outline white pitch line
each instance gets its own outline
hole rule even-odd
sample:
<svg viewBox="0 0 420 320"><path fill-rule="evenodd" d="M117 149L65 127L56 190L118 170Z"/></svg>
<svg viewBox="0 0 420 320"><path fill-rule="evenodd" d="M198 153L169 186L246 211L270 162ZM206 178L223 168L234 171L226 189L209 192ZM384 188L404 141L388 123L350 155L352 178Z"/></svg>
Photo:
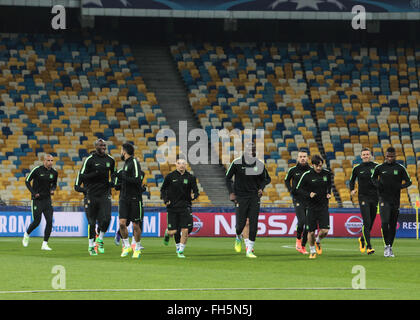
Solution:
<svg viewBox="0 0 420 320"><path fill-rule="evenodd" d="M146 292L169 291L233 291L262 290L266 291L297 290L388 290L383 288L376 288L356 289L345 287L336 287L338 288L330 287L321 288L314 287L316 288L183 288L185 289L180 288L144 289L79 289L37 290L15 291L0 291L0 294L8 294L31 293L50 293L67 292L65 293L74 292L84 293L95 292Z"/></svg>
<svg viewBox="0 0 420 320"><path fill-rule="evenodd" d="M328 252L329 250L336 251L340 251L355 252L355 250L348 249L332 248L328 248ZM289 249L295 249L295 246L285 245L281 247ZM323 248L325 248L324 246Z"/></svg>

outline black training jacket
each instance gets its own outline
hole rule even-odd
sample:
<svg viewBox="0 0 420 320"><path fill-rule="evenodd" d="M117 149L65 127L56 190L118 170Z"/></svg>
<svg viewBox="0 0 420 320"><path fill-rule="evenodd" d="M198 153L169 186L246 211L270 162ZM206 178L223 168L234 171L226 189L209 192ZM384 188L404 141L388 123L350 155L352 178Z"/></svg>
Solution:
<svg viewBox="0 0 420 320"><path fill-rule="evenodd" d="M182 174L177 170L175 170L166 176L163 183L161 187L161 199L166 203L170 200L170 204L166 208L184 208L191 207L191 202L199 197L199 192L195 176L186 171ZM191 193L195 193L193 197L191 197Z"/></svg>
<svg viewBox="0 0 420 320"><path fill-rule="evenodd" d="M308 164L304 165L302 165L298 163L297 165L292 167L289 169L285 178L285 184L288 190L291 194L294 200L301 203L305 203L306 199L304 197L300 196L294 192L295 189L301 177L305 172L310 170L311 168Z"/></svg>
<svg viewBox="0 0 420 320"><path fill-rule="evenodd" d="M332 183L331 173L328 169L323 169L319 174L312 168L303 174L296 187L295 192L297 195L304 197L309 208L319 208L327 206L329 201L326 196L331 193ZM310 198L311 191L317 194L312 198Z"/></svg>
<svg viewBox="0 0 420 320"><path fill-rule="evenodd" d="M51 199L51 191L55 190L57 186L58 172L52 168L48 169L43 165L36 167L30 172L25 181L25 183L32 196L31 197L32 200L36 199L38 200L47 199ZM36 194L40 194L38 198L34 198ZM30 184L33 179L33 185Z"/></svg>
<svg viewBox="0 0 420 320"><path fill-rule="evenodd" d="M377 187L372 183L371 175L373 174L375 167L379 164L374 162L368 161L370 162L363 162L357 165L353 168L352 173L350 180L349 186L351 191L355 190L355 186L356 178L358 181L358 195L359 199L368 199L372 200L377 201L378 197Z"/></svg>
<svg viewBox="0 0 420 320"><path fill-rule="evenodd" d="M114 183L110 182L110 177L114 174L115 168L115 161L110 155L106 154L103 156L101 156L95 153L87 157L82 166L80 173L80 177L85 185L87 189L87 195L90 197L101 197L110 195L110 190Z"/></svg>
<svg viewBox="0 0 420 320"><path fill-rule="evenodd" d="M264 165L260 160L256 160L253 164L247 164L243 155L242 157L235 159L231 164L226 173L226 183L229 193L233 193L240 198L247 198L257 196L259 189L264 190L265 186L271 182L271 179ZM232 181L233 175L235 178L233 183Z"/></svg>
<svg viewBox="0 0 420 320"><path fill-rule="evenodd" d="M142 192L144 191L142 183L144 178L144 173L141 169L139 161L133 157L131 157L126 160L122 169L117 172L114 184L120 189L120 200L142 200Z"/></svg>
<svg viewBox="0 0 420 320"><path fill-rule="evenodd" d="M399 205L400 203L400 199L401 189L409 187L412 183L411 179L405 167L400 164L396 162L390 164L386 162L376 166L373 173L371 178L374 185L378 188L379 198L383 201ZM404 179L405 183L401 184Z"/></svg>

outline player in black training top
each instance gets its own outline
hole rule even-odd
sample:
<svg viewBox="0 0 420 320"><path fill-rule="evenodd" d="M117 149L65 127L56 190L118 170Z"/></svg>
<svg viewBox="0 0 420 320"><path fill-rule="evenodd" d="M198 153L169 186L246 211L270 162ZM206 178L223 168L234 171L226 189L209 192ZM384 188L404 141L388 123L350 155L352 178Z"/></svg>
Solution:
<svg viewBox="0 0 420 320"><path fill-rule="evenodd" d="M185 248L188 237L188 230L192 227L193 221L191 207L191 202L199 197L199 191L197 186L196 177L191 174L186 170L187 164L186 160L182 156L178 156L176 162L176 169L165 177L161 187L161 197L167 207L167 219L168 225L167 232L170 237L176 234L179 228L181 229L181 238L177 255L180 258L185 258L184 253Z"/></svg>
<svg viewBox="0 0 420 320"><path fill-rule="evenodd" d="M51 196L56 191L58 174L57 171L52 168L54 159L52 155L48 154L44 156L43 165L35 167L28 175L25 182L28 189L31 193L31 201L32 221L24 235L22 242L23 246L27 248L29 241L29 237L32 231L39 226L43 213L46 221L44 233L44 240L41 247L42 250L52 250L48 245L48 241L52 230L53 216L53 209L51 200ZM31 186L31 181L33 182Z"/></svg>
<svg viewBox="0 0 420 320"><path fill-rule="evenodd" d="M316 258L316 254L322 254L321 241L324 237L326 237L330 228L329 219L329 200L331 196L332 180L330 171L323 168L324 159L318 155L314 155L311 159L312 165L312 169L304 173L296 186L295 193L305 198L308 206L307 217L308 240L310 245L310 259ZM319 226L319 232L317 237L315 240L315 231Z"/></svg>
<svg viewBox="0 0 420 320"><path fill-rule="evenodd" d="M96 239L97 248L99 253L104 253L104 245L103 238L109 226L111 218L111 189L113 185L111 176L115 173L115 161L110 155L106 154L106 145L104 139L98 139L95 143L95 152L85 159L80 172L80 176L87 189L88 218L89 248L88 250L91 255L94 255L95 243L95 228L97 220L99 227L99 235Z"/></svg>
<svg viewBox="0 0 420 320"><path fill-rule="evenodd" d="M351 196L355 196L356 192L358 193L358 199L363 220L362 235L359 239L359 248L362 253L367 252L367 254L372 254L376 251L372 247L370 234L377 214L378 196L377 188L375 186L372 182L371 178L374 168L379 164L371 161L371 153L369 148L363 148L361 152L362 163L354 167L351 175L349 187L351 192ZM354 188L356 180L358 181L358 190Z"/></svg>
<svg viewBox="0 0 420 320"><path fill-rule="evenodd" d="M301 149L298 153L297 165L292 167L289 169L285 178L285 184L293 199L293 203L295 210L297 220L296 237L296 250L303 254L308 254L305 247L307 242L307 234L308 232L305 227L306 223L307 206L305 198L299 195L294 193L294 191L301 177L305 172L310 170L311 168L308 163L308 153L305 149Z"/></svg>
<svg viewBox="0 0 420 320"><path fill-rule="evenodd" d="M263 193L264 187L272 181L264 165L265 164L256 158L256 147L253 142L245 146L244 154L240 158L234 159L226 173L226 183L230 196L230 200L235 202L236 220L236 237L234 246L235 252L240 252L242 243L241 239L241 235L246 224L247 218L249 218L249 243L245 244L247 249L246 256L250 258L256 258L253 252L254 245L256 238L258 227L258 219L260 207L260 199ZM231 181L234 176L234 182Z"/></svg>
<svg viewBox="0 0 420 320"><path fill-rule="evenodd" d="M132 258L140 258L141 254L141 247L140 242L142 225L144 214L142 199L142 193L144 189L142 184L144 175L139 162L134 156L134 146L129 143L124 143L121 148L121 158L124 162L123 170L119 170L117 174L117 184L119 184L120 193L119 208L119 226L121 237L123 241L123 249L121 257L129 256L127 255L133 250L129 242L129 236L127 226L130 221L133 225L133 236L136 242Z"/></svg>
<svg viewBox="0 0 420 320"><path fill-rule="evenodd" d="M118 170L114 176L114 184L115 190L120 191L121 189L121 179L118 179L118 176L121 176L121 171L122 173L123 168L122 168ZM119 246L120 245L121 237L120 229L118 226L118 229L115 234L114 239L114 241L115 245ZM136 245L135 237L133 236L132 238L131 247L134 252ZM145 175L144 171L140 170L140 175L143 182L143 178L144 180ZM142 184L142 193L146 191L146 186ZM127 228L130 224L130 220L125 221ZM140 243L140 250L141 250L145 249L144 248ZM136 158L138 162L137 161L138 165L140 163L138 158ZM121 192L120 194L120 201L121 199ZM141 195L141 197L141 202L143 199ZM144 224L140 225L142 231L142 225ZM141 240L140 238L140 242L141 244Z"/></svg>
<svg viewBox="0 0 420 320"><path fill-rule="evenodd" d="M392 246L395 238L399 212L401 189L409 187L412 183L411 179L405 167L402 165L396 162L396 151L394 147L389 147L386 152L384 163L376 166L372 175L372 183L378 188L379 198L379 208L381 219L381 225L385 246L384 253L384 257L394 257ZM406 181L403 185L402 181Z"/></svg>

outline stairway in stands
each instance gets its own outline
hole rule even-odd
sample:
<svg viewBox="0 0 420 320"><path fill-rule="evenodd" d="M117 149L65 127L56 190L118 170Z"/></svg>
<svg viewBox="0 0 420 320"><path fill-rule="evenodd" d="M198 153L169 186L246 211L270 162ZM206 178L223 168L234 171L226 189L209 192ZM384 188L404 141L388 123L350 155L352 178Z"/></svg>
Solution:
<svg viewBox="0 0 420 320"><path fill-rule="evenodd" d="M327 168L327 169L331 170L329 162L326 156L325 150L322 141L321 134L319 128L318 120L316 112L314 103L312 102L313 100L311 96L311 92L308 88L306 92L311 102L311 115L317 128L317 133L315 137L315 140L317 143L320 154L326 162L325 164ZM332 191L339 207L343 207L343 204L339 193L335 185L334 180L334 176L332 176ZM303 76L304 79L308 85L310 83L306 77L306 73L304 71ZM304 65L304 62L302 58L303 54L299 53L301 65ZM310 159L312 155L309 155Z"/></svg>
<svg viewBox="0 0 420 320"><path fill-rule="evenodd" d="M180 75L176 67L169 50L169 46L157 45L153 45L145 46L140 45L132 47L132 51L141 74L148 90L155 93L158 102L167 119L170 128L176 132L178 146L179 144L179 121L187 121L187 133L196 128L201 128L189 104L187 92ZM211 201L213 206L230 206L232 205L228 198L228 194L225 182L225 176L224 169L221 165L215 164L198 164L194 165L190 164L194 173L199 180L206 193ZM195 142L189 142L188 147L195 144Z"/></svg>

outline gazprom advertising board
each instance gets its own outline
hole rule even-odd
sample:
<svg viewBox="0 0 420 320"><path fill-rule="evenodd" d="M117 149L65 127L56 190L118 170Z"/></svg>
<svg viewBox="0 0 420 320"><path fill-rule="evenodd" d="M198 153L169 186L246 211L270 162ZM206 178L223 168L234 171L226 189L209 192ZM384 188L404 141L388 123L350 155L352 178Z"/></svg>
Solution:
<svg viewBox="0 0 420 320"><path fill-rule="evenodd" d="M54 212L53 221L53 227L51 237L87 237L88 233L88 223L84 212ZM0 212L0 236L7 236L9 237L22 236L32 221L32 215L30 211L7 211L5 212ZM160 224L158 212L151 212L145 211L143 223L143 237L155 237L159 236L159 226ZM106 236L113 236L118 229L118 212L112 212L111 221ZM34 230L31 236L43 236L45 225L45 220L43 216L39 227ZM129 228L130 234L132 231L131 224Z"/></svg>

